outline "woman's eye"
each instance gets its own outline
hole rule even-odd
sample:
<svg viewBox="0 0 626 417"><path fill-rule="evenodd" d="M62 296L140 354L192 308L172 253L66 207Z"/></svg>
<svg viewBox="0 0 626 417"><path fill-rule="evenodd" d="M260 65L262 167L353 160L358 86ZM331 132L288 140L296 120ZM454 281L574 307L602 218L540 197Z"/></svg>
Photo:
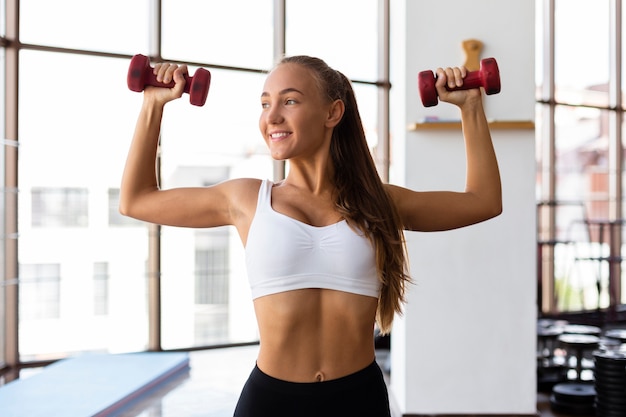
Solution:
<svg viewBox="0 0 626 417"><path fill-rule="evenodd" d="M292 99L287 99L285 103L288 104L296 104L296 100Z"/></svg>
<svg viewBox="0 0 626 417"><path fill-rule="evenodd" d="M263 102L262 104L261 102L261 107L265 109L265 108L269 108L269 103Z"/></svg>

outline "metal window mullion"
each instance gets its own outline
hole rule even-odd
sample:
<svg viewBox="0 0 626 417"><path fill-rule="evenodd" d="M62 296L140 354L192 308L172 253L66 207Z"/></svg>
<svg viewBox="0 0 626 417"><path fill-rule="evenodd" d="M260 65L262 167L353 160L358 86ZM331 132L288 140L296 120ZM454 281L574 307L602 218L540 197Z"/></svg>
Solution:
<svg viewBox="0 0 626 417"><path fill-rule="evenodd" d="M18 173L17 165L18 157L18 147L8 145L8 143L18 143L19 55L19 0L6 0L6 38L8 42L5 55L5 93L4 170L4 203L5 207L4 228L5 246L4 251L5 309L4 339L5 343L5 360L7 365L15 370L20 361L18 336L19 332L18 279L17 205Z"/></svg>
<svg viewBox="0 0 626 417"><path fill-rule="evenodd" d="M274 63L278 62L286 53L286 0L273 0L273 59ZM285 161L279 160L273 160L273 177L274 181L280 181L285 178L286 166Z"/></svg>
<svg viewBox="0 0 626 417"><path fill-rule="evenodd" d="M161 61L162 55L162 0L151 0L149 9L148 22L149 33L148 44L148 52L149 56L154 57L159 61Z"/></svg>
<svg viewBox="0 0 626 417"><path fill-rule="evenodd" d="M542 96L543 102L548 104L544 105L544 116L542 122L543 126L544 160L544 175L542 186L544 199L551 201L556 200L556 132L554 119L556 103L555 98L555 0L545 0L543 11L543 30L544 34L543 51L543 75ZM552 217L550 227L554 231L554 217Z"/></svg>
<svg viewBox="0 0 626 417"><path fill-rule="evenodd" d="M148 255L147 272L148 332L148 350L153 351L162 351L162 345L161 276L161 226L156 224L148 224ZM161 44L162 4L161 0L152 0L150 4L149 39L149 54L159 60L162 55ZM156 174L160 185L161 158L161 153L159 150L155 163Z"/></svg>
<svg viewBox="0 0 626 417"><path fill-rule="evenodd" d="M555 0L544 0L542 9L543 49L543 82L541 91L543 104L541 108L542 114L542 130L541 134L543 147L542 152L542 200L548 203L541 215L542 226L546 229L545 241L554 242L556 238L556 169L555 110L555 60L554 56L555 46ZM554 270L555 266L554 257L555 248L553 244L542 245L540 252L541 290L541 311L545 313L555 313L557 308Z"/></svg>
<svg viewBox="0 0 626 417"><path fill-rule="evenodd" d="M611 259L620 259L622 243L622 226L619 221L623 218L623 175L624 169L622 136L623 112L619 110L609 110L609 219L618 220L614 225L614 233L611 233L610 252ZM609 55L609 66L610 70L609 85L609 100L611 109L622 109L622 8L622 0L611 0L609 13L610 25L609 40L610 44ZM609 301L611 306L617 306L621 301L621 262L609 262L610 276L615 278L609 284Z"/></svg>
<svg viewBox="0 0 626 417"><path fill-rule="evenodd" d="M381 179L385 182L389 182L390 154L390 80L390 0L379 0L378 9L378 76L379 82L383 85L377 87L378 91L377 115L378 121L378 142L375 157Z"/></svg>
<svg viewBox="0 0 626 417"><path fill-rule="evenodd" d="M621 0L610 0L610 31L609 66L610 70L609 83L609 101L611 110L608 110L610 115L609 135L609 156L610 154L609 165L610 178L609 187L609 197L611 202L609 215L611 220L622 219L621 202L621 186L622 182L621 175L623 164L621 148L622 126L621 127L622 116L621 111L612 109L622 109L622 68L621 61L622 55L621 50L622 46L621 37Z"/></svg>

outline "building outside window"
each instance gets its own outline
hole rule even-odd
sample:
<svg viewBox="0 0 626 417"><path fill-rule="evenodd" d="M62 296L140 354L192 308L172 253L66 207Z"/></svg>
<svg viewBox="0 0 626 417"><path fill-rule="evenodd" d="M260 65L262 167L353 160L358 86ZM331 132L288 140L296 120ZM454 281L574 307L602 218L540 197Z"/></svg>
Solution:
<svg viewBox="0 0 626 417"><path fill-rule="evenodd" d="M86 227L88 224L88 190L81 188L50 188L36 187L31 190L32 196L32 223L33 227Z"/></svg>
<svg viewBox="0 0 626 417"><path fill-rule="evenodd" d="M104 316L108 315L109 309L109 282L108 263L104 262L97 262L92 266L94 267L93 282L93 300L94 305L93 312L94 316Z"/></svg>

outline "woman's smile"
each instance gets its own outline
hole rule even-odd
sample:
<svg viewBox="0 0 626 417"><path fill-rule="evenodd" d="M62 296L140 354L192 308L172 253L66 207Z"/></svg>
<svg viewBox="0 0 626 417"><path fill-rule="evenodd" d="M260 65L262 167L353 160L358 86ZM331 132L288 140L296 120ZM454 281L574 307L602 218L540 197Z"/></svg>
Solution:
<svg viewBox="0 0 626 417"><path fill-rule="evenodd" d="M291 132L283 131L279 131L275 132L271 132L269 135L269 140L273 142L276 142L284 140L292 134Z"/></svg>

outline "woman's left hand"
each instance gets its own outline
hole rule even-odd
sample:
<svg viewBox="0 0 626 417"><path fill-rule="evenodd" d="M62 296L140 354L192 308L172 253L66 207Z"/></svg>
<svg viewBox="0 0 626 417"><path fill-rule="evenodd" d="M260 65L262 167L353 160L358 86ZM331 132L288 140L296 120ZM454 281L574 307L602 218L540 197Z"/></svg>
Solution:
<svg viewBox="0 0 626 417"><path fill-rule="evenodd" d="M450 103L461 107L469 101L475 100L476 98L481 99L482 97L480 88L469 89L465 90L455 90L451 91L446 88L446 86L451 89L462 86L465 78L468 72L464 66L458 67L438 68L436 72L437 74L436 87L439 98L442 101Z"/></svg>

